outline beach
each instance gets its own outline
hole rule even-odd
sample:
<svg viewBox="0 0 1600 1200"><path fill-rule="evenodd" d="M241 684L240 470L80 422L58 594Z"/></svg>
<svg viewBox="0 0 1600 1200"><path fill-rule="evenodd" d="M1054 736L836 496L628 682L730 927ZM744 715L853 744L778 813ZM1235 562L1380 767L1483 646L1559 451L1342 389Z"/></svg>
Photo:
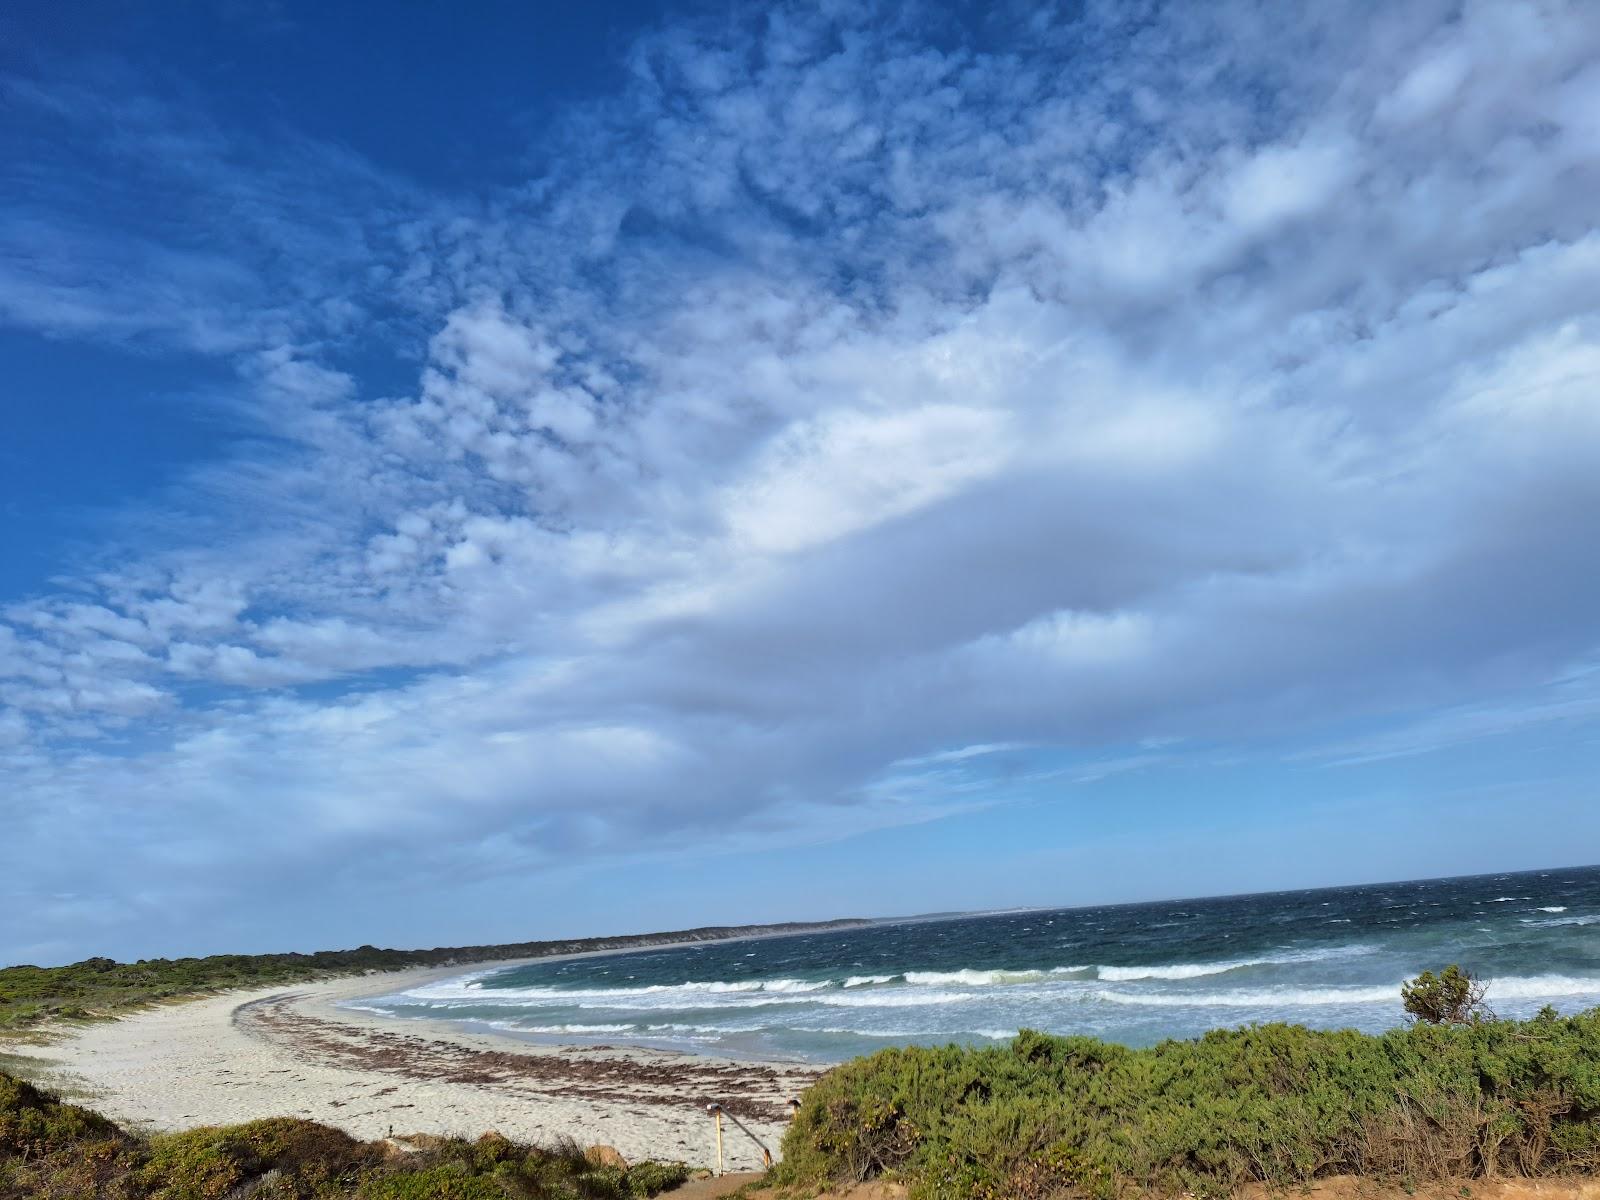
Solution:
<svg viewBox="0 0 1600 1200"><path fill-rule="evenodd" d="M715 1163L714 1128L705 1105L719 1102L725 1110L725 1163L730 1170L761 1166L760 1141L777 1155L790 1101L820 1073L804 1065L746 1062L630 1047L537 1046L489 1032L468 1032L444 1022L398 1020L341 1007L340 1003L442 980L472 969L463 966L380 974L225 994L157 1006L113 1021L56 1029L42 1044L7 1045L6 1053L30 1061L29 1075L130 1127L154 1132L288 1115L312 1119L367 1139L416 1133L476 1137L491 1129L516 1140L547 1142L560 1138L614 1147L630 1161L653 1157L707 1166Z"/></svg>

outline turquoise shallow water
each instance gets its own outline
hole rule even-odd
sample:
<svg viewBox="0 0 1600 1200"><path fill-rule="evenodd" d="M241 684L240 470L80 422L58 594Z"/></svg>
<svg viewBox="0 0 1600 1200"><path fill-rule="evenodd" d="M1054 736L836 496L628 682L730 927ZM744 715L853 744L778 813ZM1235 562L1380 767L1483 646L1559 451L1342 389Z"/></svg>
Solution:
<svg viewBox="0 0 1600 1200"><path fill-rule="evenodd" d="M393 1016L457 1020L540 1041L655 1045L732 1056L835 1061L895 1044L983 1043L1009 1038L1021 1027L1091 1035L1135 1045L1253 1022L1281 1021L1376 1031L1402 1022L1398 985L1420 971L1458 961L1489 982L1489 1004L1503 1016L1526 1016L1548 1002L1565 1012L1600 1005L1600 867L1105 907L999 913L886 923L846 931L600 956L482 972L359 1003Z"/></svg>

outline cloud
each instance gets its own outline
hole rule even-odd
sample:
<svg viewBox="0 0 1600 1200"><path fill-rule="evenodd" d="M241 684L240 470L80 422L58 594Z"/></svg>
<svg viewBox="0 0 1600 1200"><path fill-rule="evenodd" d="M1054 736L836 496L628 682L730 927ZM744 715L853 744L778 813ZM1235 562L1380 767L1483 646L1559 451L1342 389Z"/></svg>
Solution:
<svg viewBox="0 0 1600 1200"><path fill-rule="evenodd" d="M0 79L8 98L7 132L13 151L0 171L11 199L0 217L0 319L50 337L90 338L151 353L175 350L225 357L395 319L396 311L413 309L414 295L386 287L381 300L371 286L399 266L394 217L424 212L427 201L416 189L341 149L307 139L272 139L225 125L168 78L164 91L151 88L151 75L105 57L85 63L43 59L35 75L14 71Z"/></svg>
<svg viewBox="0 0 1600 1200"><path fill-rule="evenodd" d="M1529 698L1595 653L1600 441L1600 232L1594 229L1594 26L1577 6L1474 6L1259 20L1248 6L1162 10L1137 25L1110 7L973 41L885 10L672 26L638 40L623 93L572 111L549 134L540 178L481 198L417 197L342 156L296 147L342 200L337 249L285 190L282 165L195 185L248 200L250 236L217 240L184 296L226 296L243 335L214 338L149 296L180 260L152 251L77 315L45 302L73 291L68 251L27 262L11 295L35 329L114 340L150 330L236 363L244 403L275 439L195 475L181 500L191 511L52 595L11 605L0 634L0 754L25 846L68 848L29 873L42 895L92 866L115 896L156 863L221 914L249 905L269 874L357 892L382 877L530 871L652 847L781 845L916 821L1137 769L1196 740L1258 750L1286 738L1341 746L1340 723ZM362 313L404 313L378 327L397 357L419 360L414 387L373 389L343 354ZM51 907L31 945L84 924L77 902ZM144 885L129 919L178 904L176 886ZM358 213L374 195L402 217L385 233ZM1072 771L1013 765L1036 751L1075 755Z"/></svg>

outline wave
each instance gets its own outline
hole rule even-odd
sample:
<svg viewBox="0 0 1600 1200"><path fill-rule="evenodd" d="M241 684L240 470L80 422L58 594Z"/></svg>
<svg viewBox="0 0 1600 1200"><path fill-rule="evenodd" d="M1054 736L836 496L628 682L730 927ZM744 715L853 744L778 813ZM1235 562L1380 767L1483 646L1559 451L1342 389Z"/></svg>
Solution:
<svg viewBox="0 0 1600 1200"><path fill-rule="evenodd" d="M1085 974L1094 968L1078 966L1045 969L991 970L962 969L948 972L924 971L909 971L901 976L907 984L918 986L951 986L980 987L1035 983L1076 974Z"/></svg>
<svg viewBox="0 0 1600 1200"><path fill-rule="evenodd" d="M1322 988L1284 989L1244 989L1207 993L1122 992L1111 990L1100 990L1093 993L1094 998L1108 1003L1131 1006L1171 1008L1192 1007L1242 1007L1276 1011L1287 1008L1335 1005L1355 1005L1387 1002L1399 1006L1399 984L1385 987L1363 987L1333 986Z"/></svg>
<svg viewBox="0 0 1600 1200"><path fill-rule="evenodd" d="M1288 951L1256 958L1200 963L1165 964L1139 967L1100 966L1096 968L1097 978L1107 982L1128 982L1140 980L1158 980L1177 981L1220 974L1256 967L1303 964L1370 954L1374 948L1363 942L1301 951Z"/></svg>
<svg viewBox="0 0 1600 1200"><path fill-rule="evenodd" d="M1524 976L1485 980L1486 998L1491 1004L1498 999L1534 999L1587 996L1600 997L1600 978L1553 975Z"/></svg>
<svg viewBox="0 0 1600 1200"><path fill-rule="evenodd" d="M848 993L841 990L794 995L741 994L728 996L704 1007L727 1010L814 1005L843 1008L884 1008L925 1007L949 1004L982 1002L987 996L979 991L958 992L910 989L885 989L881 991L858 990ZM668 997L668 1002L635 1005L619 1004L609 999L579 1001L571 1006L582 1010L625 1011L669 1011L700 1006L678 1003Z"/></svg>
<svg viewBox="0 0 1600 1200"><path fill-rule="evenodd" d="M992 1041L1010 1041L1017 1036L1018 1031L1013 1029L980 1029L931 1031L926 1029L888 1028L867 1029L845 1026L822 1026L797 1030L804 1033L879 1039L893 1039L897 1040L934 1038L947 1040L970 1035Z"/></svg>
<svg viewBox="0 0 1600 1200"><path fill-rule="evenodd" d="M1138 965L1072 965L1041 968L928 970L889 974L852 975L841 979L797 979L706 980L632 986L553 986L503 987L485 986L486 971L427 984L384 1000L450 1009L468 1006L521 1007L570 1006L583 1009L660 1009L700 1003L720 1007L756 1007L779 1003L810 1002L832 1006L916 1006L956 1002L972 991L1074 981L1092 982L1183 981L1252 968L1310 963L1370 953L1373 947L1358 943L1298 951L1286 950L1252 958L1219 961Z"/></svg>
<svg viewBox="0 0 1600 1200"><path fill-rule="evenodd" d="M1239 960L1206 964L1177 964L1161 966L1131 967L1099 966L1096 970L1097 978L1109 982L1127 982L1139 980L1181 980L1221 974L1251 966L1264 965L1268 960Z"/></svg>
<svg viewBox="0 0 1600 1200"><path fill-rule="evenodd" d="M1186 1007L1239 1007L1278 1011L1308 1007L1345 1006L1380 1004L1399 1006L1401 982L1385 986L1336 986L1301 988L1259 988L1200 993L1123 992L1112 990L1096 990L1093 998L1118 1005L1171 1008ZM1600 977L1579 977L1543 975L1485 980L1486 998L1491 1004L1499 1000L1546 999L1581 997L1600 997Z"/></svg>
<svg viewBox="0 0 1600 1200"><path fill-rule="evenodd" d="M1349 958L1372 950L1367 944L1346 944L1246 959L1137 966L1065 966L1035 970L957 970L850 976L840 979L705 980L631 987L482 987L471 976L436 982L396 996L368 999L360 1006L389 1016L424 1008L449 1016L543 1022L513 1026L523 1032L560 1036L633 1035L650 1017L696 1034L715 1030L717 1014L764 1029L802 1030L824 1012L861 1009L861 1024L889 1023L887 1014L900 1010L945 1010L949 1016L928 1018L941 1034L965 1031L986 1037L1001 1022L1066 1028L1066 1011L1085 1005L1164 1009L1254 1009L1263 1018L1295 1020L1302 1010L1366 1009L1369 1019L1377 1006L1398 1017L1401 981L1372 983L1290 982L1285 976L1233 974L1251 968ZM1582 997L1600 1003L1600 977L1545 974L1487 979L1489 1004ZM1587 924L1600 922L1600 915L1552 918L1531 924Z"/></svg>
<svg viewBox="0 0 1600 1200"><path fill-rule="evenodd" d="M523 1000L572 1000L583 998L663 996L668 994L731 995L747 993L805 993L833 987L832 981L789 979L729 981L692 981L679 984L658 984L633 987L596 988L527 987L485 988L475 979L463 977L422 986L400 994L394 998L427 1001L455 1001L479 1004L494 1004Z"/></svg>
<svg viewBox="0 0 1600 1200"><path fill-rule="evenodd" d="M1548 913L1563 913L1568 911L1567 906L1548 906L1540 907L1537 911Z"/></svg>
<svg viewBox="0 0 1600 1200"><path fill-rule="evenodd" d="M973 990L967 992L908 989L885 989L881 991L847 993L839 992L819 994L805 998L809 1002L830 1007L863 1008L890 1007L925 1007L949 1004L980 1003L988 998L982 993Z"/></svg>

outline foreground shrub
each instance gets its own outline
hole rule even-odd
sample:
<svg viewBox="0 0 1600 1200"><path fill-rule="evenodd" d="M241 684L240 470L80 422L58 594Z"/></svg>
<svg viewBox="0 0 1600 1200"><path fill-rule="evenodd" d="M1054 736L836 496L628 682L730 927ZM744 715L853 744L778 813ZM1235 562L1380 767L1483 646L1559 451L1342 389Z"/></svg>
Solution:
<svg viewBox="0 0 1600 1200"><path fill-rule="evenodd" d="M680 1186L688 1180L690 1171L686 1164L679 1162L662 1162L647 1160L632 1166L626 1173L626 1182L629 1196L640 1198L652 1197Z"/></svg>
<svg viewBox="0 0 1600 1200"><path fill-rule="evenodd" d="M1493 1016L1484 1006L1486 985L1456 965L1450 965L1437 976L1426 970L1414 980L1402 985L1401 993L1404 1010L1415 1019L1432 1024L1464 1024Z"/></svg>
<svg viewBox="0 0 1600 1200"><path fill-rule="evenodd" d="M683 1182L690 1172L682 1163L643 1162L628 1168L592 1164L574 1142L545 1147L524 1145L491 1132L475 1142L451 1138L414 1138L415 1150L404 1152L382 1143L363 1143L338 1130L298 1118L272 1118L235 1126L201 1128L144 1139L132 1136L97 1114L70 1104L0 1072L0 1200L334 1200L627 1200L654 1196Z"/></svg>
<svg viewBox="0 0 1600 1200"><path fill-rule="evenodd" d="M154 1200L210 1200L272 1173L274 1181L292 1181L295 1195L336 1194L341 1187L353 1187L363 1168L370 1168L382 1160L376 1148L359 1142L340 1131L298 1118L272 1118L235 1126L202 1128L151 1138L145 1149L145 1160L137 1180Z"/></svg>
<svg viewBox="0 0 1600 1200"><path fill-rule="evenodd" d="M66 1103L22 1080L0 1073L0 1157L38 1158L89 1141L125 1141L126 1137L114 1123L94 1112Z"/></svg>
<svg viewBox="0 0 1600 1200"><path fill-rule="evenodd" d="M789 1185L813 1186L893 1174L911 1183L913 1196L1029 1199L1067 1193L1111 1197L1142 1190L1220 1196L1251 1180L1286 1186L1333 1174L1375 1175L1415 1181L1503 1174L1530 1175L1600 1170L1600 1010L1564 1019L1550 1010L1531 1021L1415 1026L1376 1036L1276 1024L1211 1034L1138 1051L1085 1038L1056 1038L1024 1030L1008 1047L887 1050L837 1067L810 1089L784 1140L778 1179Z"/></svg>

